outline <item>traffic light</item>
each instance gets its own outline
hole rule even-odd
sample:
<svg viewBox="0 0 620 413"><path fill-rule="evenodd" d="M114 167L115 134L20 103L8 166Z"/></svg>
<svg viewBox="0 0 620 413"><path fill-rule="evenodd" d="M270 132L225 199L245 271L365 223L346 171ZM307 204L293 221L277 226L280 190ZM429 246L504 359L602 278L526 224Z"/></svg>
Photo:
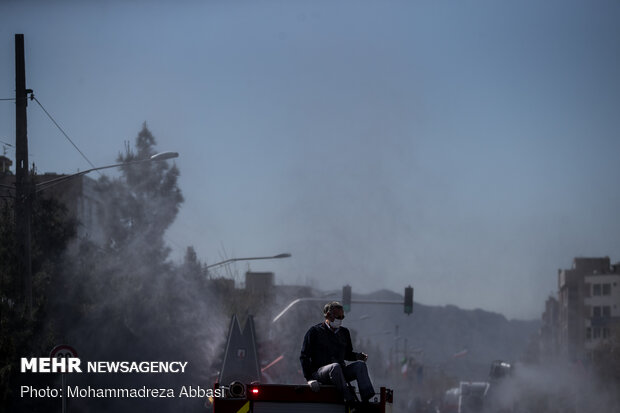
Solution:
<svg viewBox="0 0 620 413"><path fill-rule="evenodd" d="M349 312L351 307L351 298L352 292L351 294L352 289L350 285L346 285L343 287L342 294L343 308L345 312Z"/></svg>
<svg viewBox="0 0 620 413"><path fill-rule="evenodd" d="M404 303L404 312L409 315L413 312L413 287L409 286L405 288Z"/></svg>

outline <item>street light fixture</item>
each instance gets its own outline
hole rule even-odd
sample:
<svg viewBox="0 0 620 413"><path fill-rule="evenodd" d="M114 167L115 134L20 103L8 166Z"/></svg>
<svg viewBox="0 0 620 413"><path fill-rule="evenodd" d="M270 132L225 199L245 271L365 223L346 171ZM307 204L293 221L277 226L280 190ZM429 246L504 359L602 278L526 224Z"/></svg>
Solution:
<svg viewBox="0 0 620 413"><path fill-rule="evenodd" d="M212 268L218 266L233 262L240 261L258 260L271 259L277 259L288 258L292 256L290 253L283 253L273 256L254 257L244 258L233 258L222 261L214 264L208 265L207 265L206 269Z"/></svg>
<svg viewBox="0 0 620 413"><path fill-rule="evenodd" d="M167 152L163 152L152 155L150 158L151 161L158 161L165 160L173 158L176 158L180 155L176 152L166 151Z"/></svg>

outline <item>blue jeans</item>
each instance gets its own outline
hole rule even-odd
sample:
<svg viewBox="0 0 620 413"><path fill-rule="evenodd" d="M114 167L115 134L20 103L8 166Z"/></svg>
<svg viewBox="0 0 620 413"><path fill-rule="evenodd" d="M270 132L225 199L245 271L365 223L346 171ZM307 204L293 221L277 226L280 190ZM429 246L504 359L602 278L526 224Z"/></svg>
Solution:
<svg viewBox="0 0 620 413"><path fill-rule="evenodd" d="M356 380L358 385L360 394L363 401L371 399L375 394L372 384L368 375L366 363L362 361L356 361L347 365L343 368L339 363L333 363L319 368L315 374L316 380L323 384L333 384L344 397L345 401L355 401L355 395L352 393L347 384L349 381Z"/></svg>

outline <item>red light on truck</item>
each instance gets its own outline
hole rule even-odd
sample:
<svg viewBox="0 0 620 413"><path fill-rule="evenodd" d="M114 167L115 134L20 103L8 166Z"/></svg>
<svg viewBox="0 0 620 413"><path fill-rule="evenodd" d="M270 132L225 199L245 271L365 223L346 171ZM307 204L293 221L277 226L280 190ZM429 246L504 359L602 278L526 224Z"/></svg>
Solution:
<svg viewBox="0 0 620 413"><path fill-rule="evenodd" d="M252 388L251 391L253 395L258 395L259 391L259 389L257 388Z"/></svg>

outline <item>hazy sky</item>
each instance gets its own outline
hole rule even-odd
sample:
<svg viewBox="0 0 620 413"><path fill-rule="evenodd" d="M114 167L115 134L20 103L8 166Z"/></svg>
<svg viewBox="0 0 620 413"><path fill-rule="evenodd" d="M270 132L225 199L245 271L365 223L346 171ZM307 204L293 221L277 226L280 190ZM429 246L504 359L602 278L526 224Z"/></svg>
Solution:
<svg viewBox="0 0 620 413"><path fill-rule="evenodd" d="M485 309L520 318L538 318L548 295L557 287L557 268L569 268L574 256L610 256L613 262L620 261L620 4L616 1L259 1L1 1L0 6L0 98L14 97L14 33L25 34L27 85L96 166L113 163L127 140L133 141L145 120L158 141L158 149L179 151L180 185L187 200L167 238L177 261L192 244L202 261L292 252L290 260L252 262L251 269L275 271L278 283L312 282L328 290L350 283L355 293L387 288L400 292L408 283L415 287L415 299L421 303ZM39 172L70 173L90 167L33 101L28 108L30 155ZM0 101L0 141L15 144L14 102Z"/></svg>

